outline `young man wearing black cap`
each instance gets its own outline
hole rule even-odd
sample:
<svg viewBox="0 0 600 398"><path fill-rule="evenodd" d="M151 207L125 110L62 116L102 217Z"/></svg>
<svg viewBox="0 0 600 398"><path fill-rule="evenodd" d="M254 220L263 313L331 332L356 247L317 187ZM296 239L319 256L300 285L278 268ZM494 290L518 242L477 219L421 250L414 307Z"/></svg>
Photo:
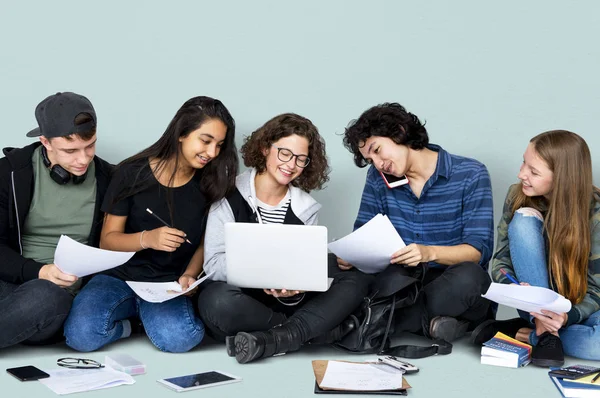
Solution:
<svg viewBox="0 0 600 398"><path fill-rule="evenodd" d="M29 132L27 136L38 137L40 141L22 148L4 148L5 157L0 160L0 348L22 343L41 344L53 342L61 338L62 325L68 314L75 293L81 284L78 278L62 272L53 262L55 248L61 235L66 235L82 243L97 247L102 223L102 215L99 209L110 178L111 166L95 155L97 119L93 106L87 98L74 93L64 92L47 97L36 107L35 114L39 127Z"/></svg>

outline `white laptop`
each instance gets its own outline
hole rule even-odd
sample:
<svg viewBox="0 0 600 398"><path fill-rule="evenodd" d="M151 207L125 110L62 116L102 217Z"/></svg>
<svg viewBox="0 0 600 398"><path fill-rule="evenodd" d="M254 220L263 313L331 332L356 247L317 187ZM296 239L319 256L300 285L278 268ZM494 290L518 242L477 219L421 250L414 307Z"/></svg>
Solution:
<svg viewBox="0 0 600 398"><path fill-rule="evenodd" d="M323 226L315 226L276 224L239 223L225 223L225 244L227 271L227 283L235 286L249 288L265 288L310 291L326 291L331 283L328 279L328 269L327 228Z"/></svg>

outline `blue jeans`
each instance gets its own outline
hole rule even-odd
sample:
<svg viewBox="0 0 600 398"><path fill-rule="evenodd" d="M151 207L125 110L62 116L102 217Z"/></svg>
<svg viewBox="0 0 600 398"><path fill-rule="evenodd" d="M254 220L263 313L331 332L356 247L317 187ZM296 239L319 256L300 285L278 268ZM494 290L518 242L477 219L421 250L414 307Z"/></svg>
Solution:
<svg viewBox="0 0 600 398"><path fill-rule="evenodd" d="M515 213L508 229L509 245L511 258L516 275L518 281L528 283L533 286L549 288L549 281L545 238L543 234L543 220L533 215L524 215L519 208ZM581 323L568 326L559 330L565 353L570 356L591 360L600 360L600 311L594 313L587 319ZM535 332L535 325L530 335L530 343L535 346L539 340ZM532 322L532 318L528 313L519 311L522 318Z"/></svg>
<svg viewBox="0 0 600 398"><path fill-rule="evenodd" d="M96 275L75 298L71 311L65 323L64 328L67 345L76 350L86 352L96 350L123 337L123 320L134 317L139 317L149 338L159 350L167 352L186 352L200 343L204 336L204 326L195 313L193 303L187 296L180 296L162 303L151 303L140 299L124 281L110 276Z"/></svg>

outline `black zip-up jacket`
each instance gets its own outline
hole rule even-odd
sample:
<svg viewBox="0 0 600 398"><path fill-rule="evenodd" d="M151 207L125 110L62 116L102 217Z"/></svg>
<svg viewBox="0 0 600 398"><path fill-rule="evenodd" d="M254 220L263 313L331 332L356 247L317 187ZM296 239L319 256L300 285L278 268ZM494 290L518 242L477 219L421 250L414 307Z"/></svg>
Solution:
<svg viewBox="0 0 600 398"><path fill-rule="evenodd" d="M34 179L32 157L34 150L42 144L38 142L22 148L8 148L2 149L5 157L0 159L0 279L6 282L18 284L38 278L40 268L45 264L40 263L22 256L21 234L31 203L33 195ZM94 157L97 188L94 217L88 243L92 246L98 247L103 219L100 207L111 177L112 165L96 156Z"/></svg>

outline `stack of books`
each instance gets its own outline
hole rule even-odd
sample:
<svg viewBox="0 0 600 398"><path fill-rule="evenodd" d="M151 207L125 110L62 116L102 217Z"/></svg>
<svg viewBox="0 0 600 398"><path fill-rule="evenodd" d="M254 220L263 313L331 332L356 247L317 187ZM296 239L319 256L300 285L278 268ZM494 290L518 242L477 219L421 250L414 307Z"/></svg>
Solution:
<svg viewBox="0 0 600 398"><path fill-rule="evenodd" d="M493 338L483 344L481 351L481 363L490 365L517 368L524 366L530 363L532 346L512 338L498 331Z"/></svg>
<svg viewBox="0 0 600 398"><path fill-rule="evenodd" d="M592 381L595 376L595 374L586 377L573 380L566 379L549 376L564 397L569 398L576 398L580 397L587 398L600 397L600 380L597 380L598 384Z"/></svg>

